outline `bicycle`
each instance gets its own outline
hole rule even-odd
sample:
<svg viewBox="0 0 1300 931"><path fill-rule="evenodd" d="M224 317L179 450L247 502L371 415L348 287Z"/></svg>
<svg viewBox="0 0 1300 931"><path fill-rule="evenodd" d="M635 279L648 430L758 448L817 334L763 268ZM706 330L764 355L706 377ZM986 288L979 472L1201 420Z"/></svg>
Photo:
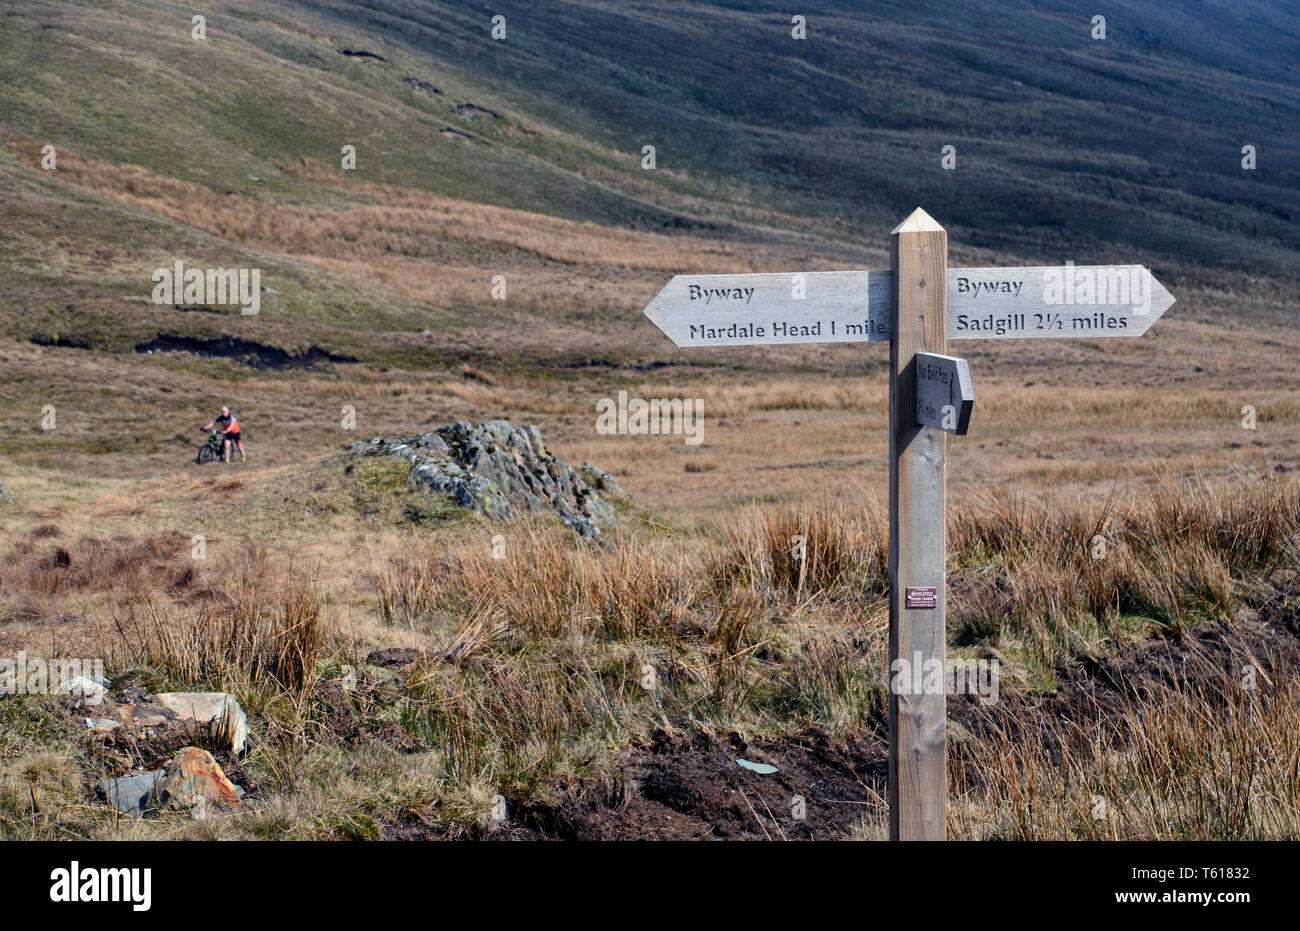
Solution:
<svg viewBox="0 0 1300 931"><path fill-rule="evenodd" d="M224 439L223 435L214 430L210 430L206 442L199 448L196 458L197 464L203 464L212 461L220 461L223 457L223 448Z"/></svg>

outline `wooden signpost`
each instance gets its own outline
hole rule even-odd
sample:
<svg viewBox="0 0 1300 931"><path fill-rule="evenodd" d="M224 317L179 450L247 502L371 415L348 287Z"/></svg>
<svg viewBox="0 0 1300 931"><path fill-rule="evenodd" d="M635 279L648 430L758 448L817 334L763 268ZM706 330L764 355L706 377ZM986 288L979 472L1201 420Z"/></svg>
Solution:
<svg viewBox="0 0 1300 931"><path fill-rule="evenodd" d="M890 270L763 274L675 276L643 311L678 347L768 345L813 342L890 342L890 582L889 799L891 839L943 840L945 833L947 800L946 697L943 690L916 686L936 679L920 671L946 667L946 447L948 434L965 435L974 401L967 361L947 355L948 339L1097 338L1142 336L1175 300L1144 267L1138 265L947 269L947 233L919 207L892 232Z"/></svg>

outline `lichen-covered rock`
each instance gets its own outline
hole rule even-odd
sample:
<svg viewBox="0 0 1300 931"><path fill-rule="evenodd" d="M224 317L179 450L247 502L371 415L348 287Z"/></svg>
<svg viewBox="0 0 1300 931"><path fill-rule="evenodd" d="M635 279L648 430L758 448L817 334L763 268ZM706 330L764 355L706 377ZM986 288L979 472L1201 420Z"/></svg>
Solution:
<svg viewBox="0 0 1300 931"><path fill-rule="evenodd" d="M587 484L594 489L608 502L629 503L633 500L620 486L611 474L589 463L585 462L579 467L578 472Z"/></svg>
<svg viewBox="0 0 1300 931"><path fill-rule="evenodd" d="M222 811L240 808L242 804L237 788L230 782L211 754L197 747L186 747L178 752L166 768L165 774L152 785L142 807L151 810L188 812L194 820L203 820L210 811Z"/></svg>
<svg viewBox="0 0 1300 931"><path fill-rule="evenodd" d="M614 513L600 495L579 473L548 452L535 425L516 426L505 420L494 420L478 425L461 421L428 433L405 437L381 437L352 444L349 449L354 456L380 456L404 459L412 465L407 486L426 489L444 496L462 508L478 511L493 519L503 520L521 512L552 510L570 527L586 539L599 539L601 526L615 523Z"/></svg>

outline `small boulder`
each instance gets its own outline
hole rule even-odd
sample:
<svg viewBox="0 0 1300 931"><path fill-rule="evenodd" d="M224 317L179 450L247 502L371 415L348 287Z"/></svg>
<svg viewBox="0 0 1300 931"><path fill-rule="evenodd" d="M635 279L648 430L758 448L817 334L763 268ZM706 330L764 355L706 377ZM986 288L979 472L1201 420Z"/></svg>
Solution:
<svg viewBox="0 0 1300 931"><path fill-rule="evenodd" d="M102 705L107 695L107 691L110 684L109 680L98 676L76 676L60 684L60 693L72 697L77 706L92 707Z"/></svg>
<svg viewBox="0 0 1300 931"><path fill-rule="evenodd" d="M122 813L139 817L143 812L152 787L165 775L165 770L157 770L151 772L101 780L97 786L99 793L108 803Z"/></svg>
<svg viewBox="0 0 1300 931"><path fill-rule="evenodd" d="M229 736L231 750L236 754L243 753L248 735L248 723L247 716L233 695L226 693L209 693L187 692L183 693L161 693L154 696L156 702L176 715L181 721L206 726L215 724Z"/></svg>
<svg viewBox="0 0 1300 931"><path fill-rule="evenodd" d="M204 820L210 811L228 811L242 807L239 790L229 781L211 753L195 747L185 747L168 764L164 775L153 784L143 805L149 810L187 812L194 820Z"/></svg>

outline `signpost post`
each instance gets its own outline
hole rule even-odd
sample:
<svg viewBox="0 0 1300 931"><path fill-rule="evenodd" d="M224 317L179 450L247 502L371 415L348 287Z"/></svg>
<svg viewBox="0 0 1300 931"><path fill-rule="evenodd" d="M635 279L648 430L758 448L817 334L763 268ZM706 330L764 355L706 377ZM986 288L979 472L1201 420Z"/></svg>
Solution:
<svg viewBox="0 0 1300 931"><path fill-rule="evenodd" d="M941 840L945 837L947 800L946 695L915 685L947 678L928 675L930 669L945 669L946 625L946 435L966 435L974 400L967 361L946 355L948 339L1097 338L1142 336L1175 300L1144 267L1137 265L948 269L946 231L919 207L892 232L890 270L763 274L675 276L643 311L678 347L790 344L808 342L890 341L890 583L889 798L891 839Z"/></svg>
<svg viewBox="0 0 1300 931"><path fill-rule="evenodd" d="M945 516L946 434L919 423L917 353L945 354L947 341L947 232L919 208L892 232L891 254L894 283L894 332L890 350L889 631L890 673L895 674L902 660L912 675L894 675L893 681L906 684L888 689L890 839L943 840L946 820L946 697L942 689L915 689L913 683L934 681L923 674L935 662L942 669L945 658L945 591L946 539Z"/></svg>

